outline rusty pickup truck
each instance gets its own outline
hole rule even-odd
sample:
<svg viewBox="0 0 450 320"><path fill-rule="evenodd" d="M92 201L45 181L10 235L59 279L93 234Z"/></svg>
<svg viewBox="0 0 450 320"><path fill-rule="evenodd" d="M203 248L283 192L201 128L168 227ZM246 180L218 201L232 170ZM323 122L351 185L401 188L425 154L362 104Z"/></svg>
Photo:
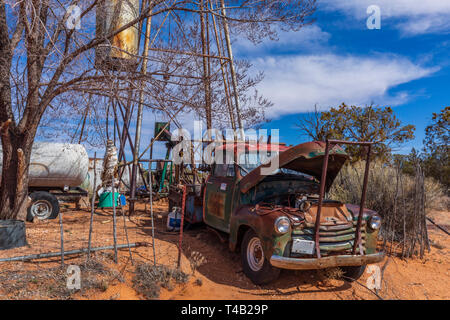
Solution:
<svg viewBox="0 0 450 320"><path fill-rule="evenodd" d="M262 159L259 145L241 142L223 145L219 148L233 152L235 161L227 164L213 164L210 175L200 188L191 188L185 198L185 219L192 223L201 222L228 235L229 247L232 251L240 251L243 270L246 276L255 284L265 284L276 280L281 269L301 270L340 267L348 279L357 280L363 273L367 264L381 262L384 258L384 252L377 250L377 240L382 218L375 212L363 207L369 166L367 161L361 205L345 204L338 201L323 198L340 170L349 157L336 141L320 142L316 141L301 144L291 147L269 144L264 146L265 163L261 164ZM178 205L179 199L172 194L169 198L170 205ZM272 168L275 162L277 168L268 174L263 169ZM370 156L370 143L361 143L369 149Z"/></svg>

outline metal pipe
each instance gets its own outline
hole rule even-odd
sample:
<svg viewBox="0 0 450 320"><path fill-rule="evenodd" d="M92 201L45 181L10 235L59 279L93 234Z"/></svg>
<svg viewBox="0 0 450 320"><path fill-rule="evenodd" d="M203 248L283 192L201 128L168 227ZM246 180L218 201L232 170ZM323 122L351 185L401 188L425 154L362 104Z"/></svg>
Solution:
<svg viewBox="0 0 450 320"><path fill-rule="evenodd" d="M173 119L174 121L174 117L184 108L180 108L174 115L175 116L168 120L168 121L161 130L151 141L151 143L150 143L139 157L139 159L142 158L149 148L152 148L155 141L159 141L156 139L158 139L170 124Z"/></svg>
<svg viewBox="0 0 450 320"><path fill-rule="evenodd" d="M155 250L154 231L154 224L153 205L152 207L153 200L152 195L153 191L152 186L152 175L151 162L149 158L149 165L148 169L149 179L149 191L150 209L151 217L152 235L152 239L153 257L155 267L156 265L156 254ZM150 158L152 157L152 152L153 148L152 146L150 153Z"/></svg>
<svg viewBox="0 0 450 320"><path fill-rule="evenodd" d="M157 48L153 47L153 48L148 49L152 51L163 52L172 53L176 54L193 56L198 57L206 57L214 59L231 61L230 60L230 58L228 57L213 55L203 54L200 53L183 51L170 49L164 48Z"/></svg>
<svg viewBox="0 0 450 320"><path fill-rule="evenodd" d="M141 87L139 93L139 99L137 115L135 139L133 157L132 174L130 186L130 195L133 200L130 204L130 214L134 213L134 200L136 192L136 183L138 164L139 153L141 134L143 111L143 93L144 81L141 81ZM147 19L146 29L144 39L144 47L142 67L141 72L144 77L147 72L148 53L149 49L149 44L151 29L152 17L151 15L152 11L150 7L149 15Z"/></svg>
<svg viewBox="0 0 450 320"><path fill-rule="evenodd" d="M64 266L64 236L63 231L64 233L63 226L63 221L62 217L63 213L61 211L59 214L60 230L60 234L61 252L61 265Z"/></svg>
<svg viewBox="0 0 450 320"><path fill-rule="evenodd" d="M370 160L371 146L375 143L366 141L362 142L358 142L338 140L326 140L326 146L321 178L320 191L318 202L318 207L315 224L315 237L316 253L318 258L320 258L319 234L320 222L320 218L323 198L325 191L326 178L327 172L329 153L330 148L336 144L359 145L368 147L366 164L360 206L360 210L357 223L357 227L355 231L355 239L352 253L353 255L356 253L356 249L361 243L361 229L364 205L367 188L368 178L370 164ZM362 256L363 252L362 247L360 245L360 253Z"/></svg>
<svg viewBox="0 0 450 320"><path fill-rule="evenodd" d="M429 221L439 229L448 235L450 235L450 233L445 229L441 226L439 225L434 221L430 218L429 217L425 217L427 218L425 219Z"/></svg>
<svg viewBox="0 0 450 320"><path fill-rule="evenodd" d="M222 74L224 89L226 97L228 109L230 117L230 121L234 132L236 129L234 117L234 113L233 108L231 103L231 99L229 91L229 87L226 74L224 68L224 62L221 60L219 60L220 65ZM220 56L221 54L222 56L222 40L219 36L216 22L215 17L216 16L212 15L213 24L216 42L217 48ZM211 9L212 10L214 10L212 3L210 3Z"/></svg>
<svg viewBox="0 0 450 320"><path fill-rule="evenodd" d="M164 162L164 165L163 170L159 187L159 193L161 192L163 187L164 187L164 183L167 170L167 166L168 162ZM170 156L170 152L171 148L169 146L167 149L166 156L167 161L169 157Z"/></svg>
<svg viewBox="0 0 450 320"><path fill-rule="evenodd" d="M224 0L220 0L221 4L221 9L223 17L223 26L224 24L225 37L228 53L230 64L230 69L232 78L232 82L234 91L235 105L236 108L238 125L241 132L241 137L243 137L242 129L243 129L240 112L240 107L238 93L236 72L234 67L233 56L230 37L230 33L228 23L226 16L226 13Z"/></svg>
<svg viewBox="0 0 450 320"><path fill-rule="evenodd" d="M115 192L115 188L114 184L115 184L114 174L113 172L112 181L112 199L113 205L112 203L113 209L113 230L114 250L114 262L116 263L118 262L117 243L116 224L116 213Z"/></svg>
<svg viewBox="0 0 450 320"><path fill-rule="evenodd" d="M118 101L120 111L121 111L122 118L124 119L124 125L122 133L121 143L119 155L119 161L120 161L122 157L125 162L125 164L119 165L119 168L134 162L127 163L125 156L124 150L125 146L125 138L127 138L129 142L130 146L130 148L134 151L135 150L131 138L128 128L129 124L129 119L128 121L123 117L128 117L128 115L126 114L124 115L120 102ZM144 178L144 174L140 166L138 166L140 174L143 180L145 187L147 188L146 182ZM125 170L121 170L119 173L119 181L122 181L123 171ZM117 119L118 119L117 113L116 112L116 108L114 108L114 114ZM129 109L127 109L127 113L128 112ZM120 131L119 133L119 138L120 136ZM131 185L130 187L130 192L131 190ZM128 123L128 125L125 124Z"/></svg>
<svg viewBox="0 0 450 320"><path fill-rule="evenodd" d="M352 255L356 254L357 247L359 246L360 250L360 254L363 255L364 253L361 244L361 228L363 216L364 207L366 195L368 180L370 161L371 145L373 144L369 143L371 144L367 144L367 156L364 177L363 186L360 204L359 217L358 215L357 225L355 233L355 238Z"/></svg>
<svg viewBox="0 0 450 320"><path fill-rule="evenodd" d="M205 111L206 115L207 129L212 129L212 117L210 89L209 76L207 54L207 45L210 46L206 39L206 31L204 11L204 0L200 0L199 5L200 13L201 35L201 40L203 59L202 57L203 67L203 80L205 95Z"/></svg>
<svg viewBox="0 0 450 320"><path fill-rule="evenodd" d="M338 140L334 140L330 139L332 140L327 140L331 143L329 144L339 144L356 145L367 146L375 144L373 143L375 142L361 141L363 142L353 141Z"/></svg>
<svg viewBox="0 0 450 320"><path fill-rule="evenodd" d="M61 256L62 252L50 252L48 253L43 253L30 255L13 257L9 258L0 258L0 262L23 261L40 259L44 258L48 258ZM89 248L84 248L82 249L72 250L66 251L63 253L65 256L74 255L82 253L87 253ZM94 247L89 250L93 252L98 251L109 250L114 249L114 246L105 246L101 247ZM143 242L129 244L131 248L143 246L147 246L147 243ZM123 249L128 247L128 244L119 244L121 245L117 245L117 249Z"/></svg>
<svg viewBox="0 0 450 320"><path fill-rule="evenodd" d="M93 226L93 219L95 208L96 185L96 151L94 154L94 177L93 194L91 204L91 213L90 222L89 233L88 246L88 250L87 261L90 257L91 245Z"/></svg>
<svg viewBox="0 0 450 320"><path fill-rule="evenodd" d="M151 162L149 163L158 162L169 162L169 163L173 162L173 160L163 159L148 159L150 160L144 159L140 159L139 162L148 162L146 163Z"/></svg>
<svg viewBox="0 0 450 320"><path fill-rule="evenodd" d="M89 94L89 101L88 105L85 109L85 111L83 117L83 121L80 133L80 135L79 139L78 144L82 144L81 143L84 131L86 121L90 106L91 98L92 94Z"/></svg>
<svg viewBox="0 0 450 320"><path fill-rule="evenodd" d="M323 162L321 178L320 190L318 202L318 207L316 216L315 227L315 243L316 253L317 259L321 257L320 253L319 234L320 223L322 204L325 191L326 180L328 163L330 144L330 143L327 139L326 144L325 153Z"/></svg>
<svg viewBox="0 0 450 320"><path fill-rule="evenodd" d="M180 268L181 264L181 257L182 245L183 233L184 221L185 209L186 193L187 189L185 185L183 187L182 206L181 215L180 234L178 250L178 260L177 265L178 269Z"/></svg>
<svg viewBox="0 0 450 320"><path fill-rule="evenodd" d="M153 158L152 160L153 156L153 146L154 138L151 139L150 155L149 162L152 162ZM168 160L171 161L173 160ZM166 161L165 159L164 161Z"/></svg>
<svg viewBox="0 0 450 320"><path fill-rule="evenodd" d="M127 126L129 125L130 119L130 110L129 106L130 100L130 95L128 98L126 111L124 116L124 114L121 105L118 99L117 100L117 104L119 107L122 116L123 122L123 131L127 130L127 134L128 133ZM126 158L124 148L125 148L126 138L124 134L119 137L120 141L119 151L118 158L119 162L123 159L126 163ZM117 110L116 111L116 106L113 99L112 98L112 102L114 119L118 119ZM119 173L119 182L122 178L123 172L125 170L120 170ZM131 146L131 141L130 144Z"/></svg>
<svg viewBox="0 0 450 320"><path fill-rule="evenodd" d="M124 211L122 205L120 207L123 219L125 235L126 235L126 242L127 240L129 254L132 265L134 265L134 261L132 255L131 248L129 246L129 241L128 232L126 224L126 220Z"/></svg>

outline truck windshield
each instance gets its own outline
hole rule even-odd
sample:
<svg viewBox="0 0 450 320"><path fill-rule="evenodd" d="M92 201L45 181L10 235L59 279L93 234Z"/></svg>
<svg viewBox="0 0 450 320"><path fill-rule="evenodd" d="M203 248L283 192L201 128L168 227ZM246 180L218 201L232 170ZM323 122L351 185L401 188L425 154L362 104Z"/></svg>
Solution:
<svg viewBox="0 0 450 320"><path fill-rule="evenodd" d="M245 176L246 174L259 166L263 163L267 163L270 159L278 155L278 152L266 152L267 156L262 155L258 152L247 152L239 155L238 162L238 164L240 168L241 176Z"/></svg>
<svg viewBox="0 0 450 320"><path fill-rule="evenodd" d="M255 169L263 163L267 163L269 161L274 157L278 155L278 152L267 152L267 157L257 152L249 152L240 154L238 160L238 164L242 178L250 172ZM276 169L273 174L277 174L281 173L287 175L293 175L305 178L312 181L319 181L311 176L307 174L293 170L288 169L284 168Z"/></svg>

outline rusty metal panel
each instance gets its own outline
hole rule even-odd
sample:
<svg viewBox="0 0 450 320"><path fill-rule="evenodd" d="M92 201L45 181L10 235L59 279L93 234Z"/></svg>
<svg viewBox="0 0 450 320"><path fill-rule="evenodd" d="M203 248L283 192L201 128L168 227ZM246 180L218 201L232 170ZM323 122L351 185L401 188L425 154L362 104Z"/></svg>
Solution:
<svg viewBox="0 0 450 320"><path fill-rule="evenodd" d="M385 257L385 252L379 252L379 253L364 255L341 255L319 258L321 259L309 259L289 258L276 255L273 255L270 260L270 263L274 266L279 268L297 270L318 269L334 267L341 266L360 266L360 265L376 263L383 261Z"/></svg>
<svg viewBox="0 0 450 320"><path fill-rule="evenodd" d="M221 219L224 219L224 215L225 211L224 209L226 194L224 193L211 193L208 198L207 205L207 213L215 216Z"/></svg>
<svg viewBox="0 0 450 320"><path fill-rule="evenodd" d="M269 164L261 165L247 174L241 181L241 192L246 193L253 187L263 180L267 176L261 174L263 168L269 167L272 162L278 161L278 167L302 172L313 176L320 180L321 176L323 159L325 154L325 143L318 141L303 143L280 152L278 156L271 160ZM326 182L327 189L329 188L343 165L348 158L348 156L343 149L336 145L330 152L330 157Z"/></svg>
<svg viewBox="0 0 450 320"><path fill-rule="evenodd" d="M112 37L108 38L108 35L120 29L139 17L139 0L101 0L97 6L96 17L96 38L105 38L105 42L97 46L96 51L96 66L100 68L119 69L135 68L138 62L137 58L138 52L139 35L138 24L133 25L120 32Z"/></svg>

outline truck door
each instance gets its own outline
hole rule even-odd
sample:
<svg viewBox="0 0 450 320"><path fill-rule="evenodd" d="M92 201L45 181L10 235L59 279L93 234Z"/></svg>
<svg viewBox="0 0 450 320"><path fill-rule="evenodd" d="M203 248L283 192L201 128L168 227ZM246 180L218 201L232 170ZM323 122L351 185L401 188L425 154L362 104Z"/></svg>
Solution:
<svg viewBox="0 0 450 320"><path fill-rule="evenodd" d="M204 207L205 213L204 220L206 224L210 226L225 232L229 232L229 224L231 208L235 182L235 168L233 164L215 164L213 173L210 176L206 184Z"/></svg>

